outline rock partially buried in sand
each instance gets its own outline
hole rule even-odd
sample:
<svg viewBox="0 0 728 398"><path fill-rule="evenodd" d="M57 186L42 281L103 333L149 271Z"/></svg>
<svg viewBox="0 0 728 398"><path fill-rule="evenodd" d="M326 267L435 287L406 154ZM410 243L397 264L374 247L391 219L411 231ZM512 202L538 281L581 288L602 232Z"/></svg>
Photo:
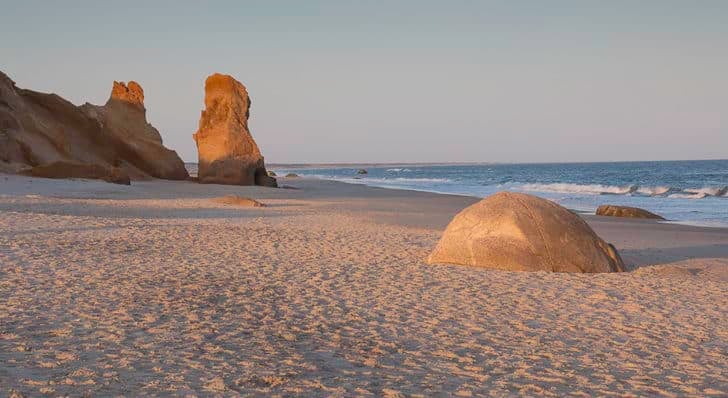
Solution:
<svg viewBox="0 0 728 398"><path fill-rule="evenodd" d="M618 217L647 219L666 220L663 217L643 209L634 207L609 205L601 205L596 211L596 215Z"/></svg>
<svg viewBox="0 0 728 398"><path fill-rule="evenodd" d="M277 186L276 180L267 174L263 157L248 128L250 101L246 88L231 76L214 73L205 80L205 109L201 114L198 131L193 135L198 149L198 182L236 185L248 185Z"/></svg>
<svg viewBox="0 0 728 398"><path fill-rule="evenodd" d="M582 218L553 202L533 196L519 193L500 192L480 201L457 214L448 226L437 246L428 259L429 264L440 263L457 264L512 271L535 271L592 273L625 271L624 264L614 247L599 238Z"/></svg>
<svg viewBox="0 0 728 398"><path fill-rule="evenodd" d="M278 175L273 171L269 170L268 172L268 176L272 177L276 177Z"/></svg>
<svg viewBox="0 0 728 398"><path fill-rule="evenodd" d="M266 207L263 203L253 199L234 195L229 195L227 196L213 199L213 201L222 204L238 206L243 207Z"/></svg>
<svg viewBox="0 0 728 398"><path fill-rule="evenodd" d="M284 177L289 178L298 178L299 176L298 174L294 173L289 173Z"/></svg>
<svg viewBox="0 0 728 398"><path fill-rule="evenodd" d="M93 179L98 179L113 183L125 185L130 185L130 179L128 175L119 168L108 168L101 165L91 164L85 164L60 161L34 167L26 174L36 177L51 178L70 178Z"/></svg>

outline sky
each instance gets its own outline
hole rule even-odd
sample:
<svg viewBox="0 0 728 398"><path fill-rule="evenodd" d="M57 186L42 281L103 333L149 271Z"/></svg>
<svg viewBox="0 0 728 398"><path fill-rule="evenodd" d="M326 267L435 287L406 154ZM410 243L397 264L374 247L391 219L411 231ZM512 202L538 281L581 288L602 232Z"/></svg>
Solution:
<svg viewBox="0 0 728 398"><path fill-rule="evenodd" d="M232 75L247 87L252 100L250 128L268 163L343 162L557 162L728 158L728 1L617 1L513 1L168 1L66 1L0 0L0 68L21 87L58 94L75 103L105 103L114 81L136 80L144 88L148 120L161 131L165 145L177 151L185 161L197 161L193 136L204 104L204 79L215 71Z"/></svg>

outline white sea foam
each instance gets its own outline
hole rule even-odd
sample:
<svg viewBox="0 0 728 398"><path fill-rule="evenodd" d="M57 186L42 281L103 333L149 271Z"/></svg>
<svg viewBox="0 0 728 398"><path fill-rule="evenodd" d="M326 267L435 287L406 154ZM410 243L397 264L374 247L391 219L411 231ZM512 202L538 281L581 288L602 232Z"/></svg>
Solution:
<svg viewBox="0 0 728 398"><path fill-rule="evenodd" d="M716 196L718 197L723 196L727 196L728 192L728 186L720 188L714 187L707 187L696 189L685 189L684 192L695 194L704 194L704 196Z"/></svg>
<svg viewBox="0 0 728 398"><path fill-rule="evenodd" d="M437 182L442 183L451 181L450 179L444 178L411 178L401 177L398 177L394 178L376 179L378 180L387 181L410 182L416 183L419 182Z"/></svg>
<svg viewBox="0 0 728 398"><path fill-rule="evenodd" d="M667 194L671 189L670 187L666 186L658 186L656 187L640 187L635 191L638 193L643 195L652 196L659 196Z"/></svg>
<svg viewBox="0 0 728 398"><path fill-rule="evenodd" d="M579 195L619 195L657 197L676 199L702 199L708 197L717 197L724 198L728 197L728 186L718 187L688 188L684 189L662 185L654 186L587 184L565 183L529 183L523 184L514 182L505 184L491 186L500 189L514 189L528 192L561 193ZM430 190L437 188L446 192L452 190L442 185L455 181L447 178L408 177L376 177L368 176L356 177L329 175L309 175L313 177L338 181L384 187ZM469 192L475 195L481 195L482 189L471 190L464 186L459 188L456 184L448 184L453 188L457 188L458 193ZM392 172L408 170L403 168L391 168Z"/></svg>
<svg viewBox="0 0 728 398"><path fill-rule="evenodd" d="M596 184L584 184L586 185L569 183L551 183L549 184L525 184L520 188L526 191L545 192L568 193L591 194L597 195L602 194L610 194L621 195L635 192L638 188L635 186L615 186Z"/></svg>
<svg viewBox="0 0 728 398"><path fill-rule="evenodd" d="M596 184L550 183L552 184L525 184L520 187L521 190L527 191L599 195L609 194L616 195L659 196L672 198L701 199L707 197L728 197L728 187L711 187L682 189L665 186L638 186L634 185L626 186L616 186Z"/></svg>
<svg viewBox="0 0 728 398"><path fill-rule="evenodd" d="M703 192L697 192L695 193L675 193L668 195L669 198L686 199L701 199L710 196Z"/></svg>
<svg viewBox="0 0 728 398"><path fill-rule="evenodd" d="M346 182L350 182L362 184L387 184L410 183L414 184L421 183L444 183L452 181L446 178L416 178L398 177L390 178L368 177L345 177L315 174L317 175L306 175L308 176L316 178Z"/></svg>

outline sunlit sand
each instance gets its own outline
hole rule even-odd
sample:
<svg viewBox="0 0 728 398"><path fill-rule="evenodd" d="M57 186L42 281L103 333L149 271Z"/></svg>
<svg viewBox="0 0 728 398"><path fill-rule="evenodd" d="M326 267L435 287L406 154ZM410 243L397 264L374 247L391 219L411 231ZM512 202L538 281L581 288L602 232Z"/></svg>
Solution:
<svg viewBox="0 0 728 398"><path fill-rule="evenodd" d="M606 274L518 273L459 266L427 265L425 261L452 215L478 199L392 190L305 179L280 179L299 190L225 186L163 181L138 182L129 187L90 181L46 180L0 174L0 391L20 391L28 395L168 395L305 394L325 396L469 395L724 395L728 389L728 318L728 231L641 221L586 217L597 233L617 246L632 272ZM267 207L245 208L212 200L227 195L237 195L262 201Z"/></svg>

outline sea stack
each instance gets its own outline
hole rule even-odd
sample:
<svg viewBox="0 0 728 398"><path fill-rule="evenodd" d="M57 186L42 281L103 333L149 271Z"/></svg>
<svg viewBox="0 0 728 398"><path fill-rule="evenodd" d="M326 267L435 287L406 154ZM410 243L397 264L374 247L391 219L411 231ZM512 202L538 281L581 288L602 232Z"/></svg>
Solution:
<svg viewBox="0 0 728 398"><path fill-rule="evenodd" d="M200 183L212 183L234 185L259 185L277 187L276 179L269 176L265 168L264 159L248 128L249 111L251 102L246 89L240 82L230 76L216 73L207 78L205 84L205 110L202 111L198 131L193 135L198 149L198 178Z"/></svg>
<svg viewBox="0 0 728 398"><path fill-rule="evenodd" d="M440 241L428 259L429 263L448 263L511 271L535 271L589 273L620 272L625 270L622 260L614 247L600 238L581 217L553 202L526 194L507 192L499 192L465 209L455 216L446 229Z"/></svg>

